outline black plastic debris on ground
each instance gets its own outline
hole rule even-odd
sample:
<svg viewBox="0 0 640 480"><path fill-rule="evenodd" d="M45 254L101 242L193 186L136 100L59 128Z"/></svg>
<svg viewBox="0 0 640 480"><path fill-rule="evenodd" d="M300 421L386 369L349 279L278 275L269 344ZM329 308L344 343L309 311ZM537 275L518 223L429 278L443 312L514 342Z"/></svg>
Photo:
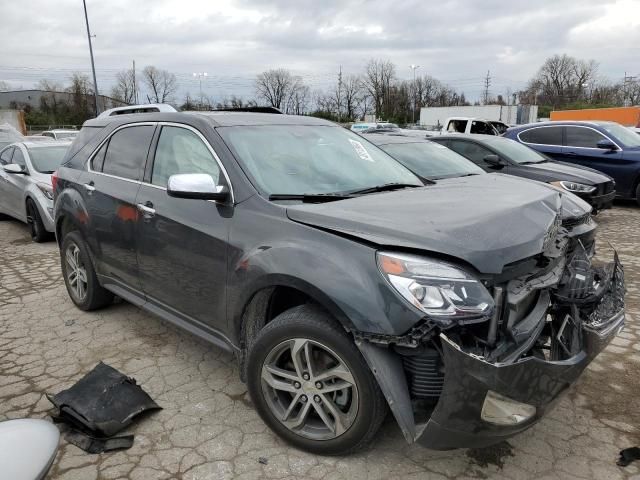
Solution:
<svg viewBox="0 0 640 480"><path fill-rule="evenodd" d="M620 451L620 457L617 462L617 465L624 467L628 466L632 462L635 460L640 460L640 447L630 447Z"/></svg>
<svg viewBox="0 0 640 480"><path fill-rule="evenodd" d="M128 427L141 413L161 409L137 383L135 379L126 376L112 367L101 362L92 370L71 387L53 396L46 396L58 410L58 414L54 418L55 423L63 423L70 427L64 436L67 441L90 453L99 453L112 450L131 448L133 442L133 435L115 436L118 432Z"/></svg>

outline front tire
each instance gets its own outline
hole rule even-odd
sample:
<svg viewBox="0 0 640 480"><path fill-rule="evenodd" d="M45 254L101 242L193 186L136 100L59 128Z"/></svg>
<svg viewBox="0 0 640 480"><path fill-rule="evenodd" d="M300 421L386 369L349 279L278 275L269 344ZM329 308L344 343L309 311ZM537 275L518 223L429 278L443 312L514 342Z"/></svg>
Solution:
<svg viewBox="0 0 640 480"><path fill-rule="evenodd" d="M27 218L27 222L29 226L31 238L34 242L39 243L43 242L49 239L50 235L46 230L42 221L39 211L32 199L28 199L26 203Z"/></svg>
<svg viewBox="0 0 640 480"><path fill-rule="evenodd" d="M89 311L104 307L112 303L114 297L112 293L105 289L99 284L89 253L88 246L78 231L71 231L64 237L61 248L61 264L63 276L67 290L71 299L76 306L82 310Z"/></svg>
<svg viewBox="0 0 640 480"><path fill-rule="evenodd" d="M286 311L278 316L260 331L248 354L247 367L248 391L259 415L274 432L296 447L313 453L329 455L343 455L364 448L373 438L387 414L387 405L375 379L366 363L348 335L327 313L314 305L302 305Z"/></svg>

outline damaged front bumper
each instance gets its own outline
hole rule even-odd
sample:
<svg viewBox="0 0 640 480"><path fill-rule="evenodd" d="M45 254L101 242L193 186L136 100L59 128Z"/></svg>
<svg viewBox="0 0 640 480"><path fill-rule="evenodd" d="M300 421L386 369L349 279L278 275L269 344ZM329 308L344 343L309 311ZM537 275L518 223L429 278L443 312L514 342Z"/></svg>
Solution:
<svg viewBox="0 0 640 480"><path fill-rule="evenodd" d="M488 446L522 432L536 423L577 379L590 362L624 326L624 284L623 271L616 254L614 261L603 269L592 269L589 261L588 271L580 270L580 262L564 265L563 281L551 288L541 282L537 303L520 325L528 326L528 337L516 347L522 353L516 357L509 351L496 359L453 341L456 332L432 331L422 337L439 352L443 376L440 393L426 415L417 408L415 379L406 373L406 344L402 353L393 342L385 346L379 337L370 341L365 337L357 338L357 344L372 370L407 441L440 450ZM437 372L424 367L430 376L423 377L421 381L429 381ZM512 338L517 338L518 328L511 330Z"/></svg>

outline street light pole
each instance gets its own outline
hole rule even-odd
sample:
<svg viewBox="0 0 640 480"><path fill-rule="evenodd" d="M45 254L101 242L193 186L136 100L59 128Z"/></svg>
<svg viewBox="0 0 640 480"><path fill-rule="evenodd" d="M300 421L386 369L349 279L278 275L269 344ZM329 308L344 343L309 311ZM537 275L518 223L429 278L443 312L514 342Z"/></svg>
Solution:
<svg viewBox="0 0 640 480"><path fill-rule="evenodd" d="M194 77L198 77L199 81L200 102L200 109L202 109L203 103L202 83L202 79L207 77L208 76L208 72L200 72L196 73L192 73Z"/></svg>
<svg viewBox="0 0 640 480"><path fill-rule="evenodd" d="M86 4L86 0L83 0L84 12L87 32L90 54L91 63L93 79L94 87L94 92L95 108L96 116L100 113L98 105L98 89L95 68L93 52L92 47L92 43L88 19L87 9Z"/></svg>
<svg viewBox="0 0 640 480"><path fill-rule="evenodd" d="M413 73L413 99L412 120L412 124L415 124L415 120L416 100L416 70L421 66L413 64L409 66L412 69Z"/></svg>

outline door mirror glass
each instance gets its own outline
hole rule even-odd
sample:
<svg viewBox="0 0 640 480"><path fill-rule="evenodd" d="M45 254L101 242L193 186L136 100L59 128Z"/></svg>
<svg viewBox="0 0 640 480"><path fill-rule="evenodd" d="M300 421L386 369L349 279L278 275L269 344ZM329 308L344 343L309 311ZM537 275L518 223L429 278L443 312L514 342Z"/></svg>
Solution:
<svg viewBox="0 0 640 480"><path fill-rule="evenodd" d="M170 176L167 185L167 195L178 198L193 199L225 201L229 195L228 187L224 185L217 185L210 174L195 173L197 174L178 174Z"/></svg>
<svg viewBox="0 0 640 480"><path fill-rule="evenodd" d="M506 166L506 162L496 154L490 154L483 157L483 161L489 165L493 167L498 167L502 168L502 167Z"/></svg>
<svg viewBox="0 0 640 480"><path fill-rule="evenodd" d="M611 150L617 150L617 146L611 141L607 139L602 139L597 142L597 148Z"/></svg>
<svg viewBox="0 0 640 480"><path fill-rule="evenodd" d="M9 165L4 165L3 168L7 173L16 174L24 174L28 173L23 169L23 167L17 164L7 164Z"/></svg>

